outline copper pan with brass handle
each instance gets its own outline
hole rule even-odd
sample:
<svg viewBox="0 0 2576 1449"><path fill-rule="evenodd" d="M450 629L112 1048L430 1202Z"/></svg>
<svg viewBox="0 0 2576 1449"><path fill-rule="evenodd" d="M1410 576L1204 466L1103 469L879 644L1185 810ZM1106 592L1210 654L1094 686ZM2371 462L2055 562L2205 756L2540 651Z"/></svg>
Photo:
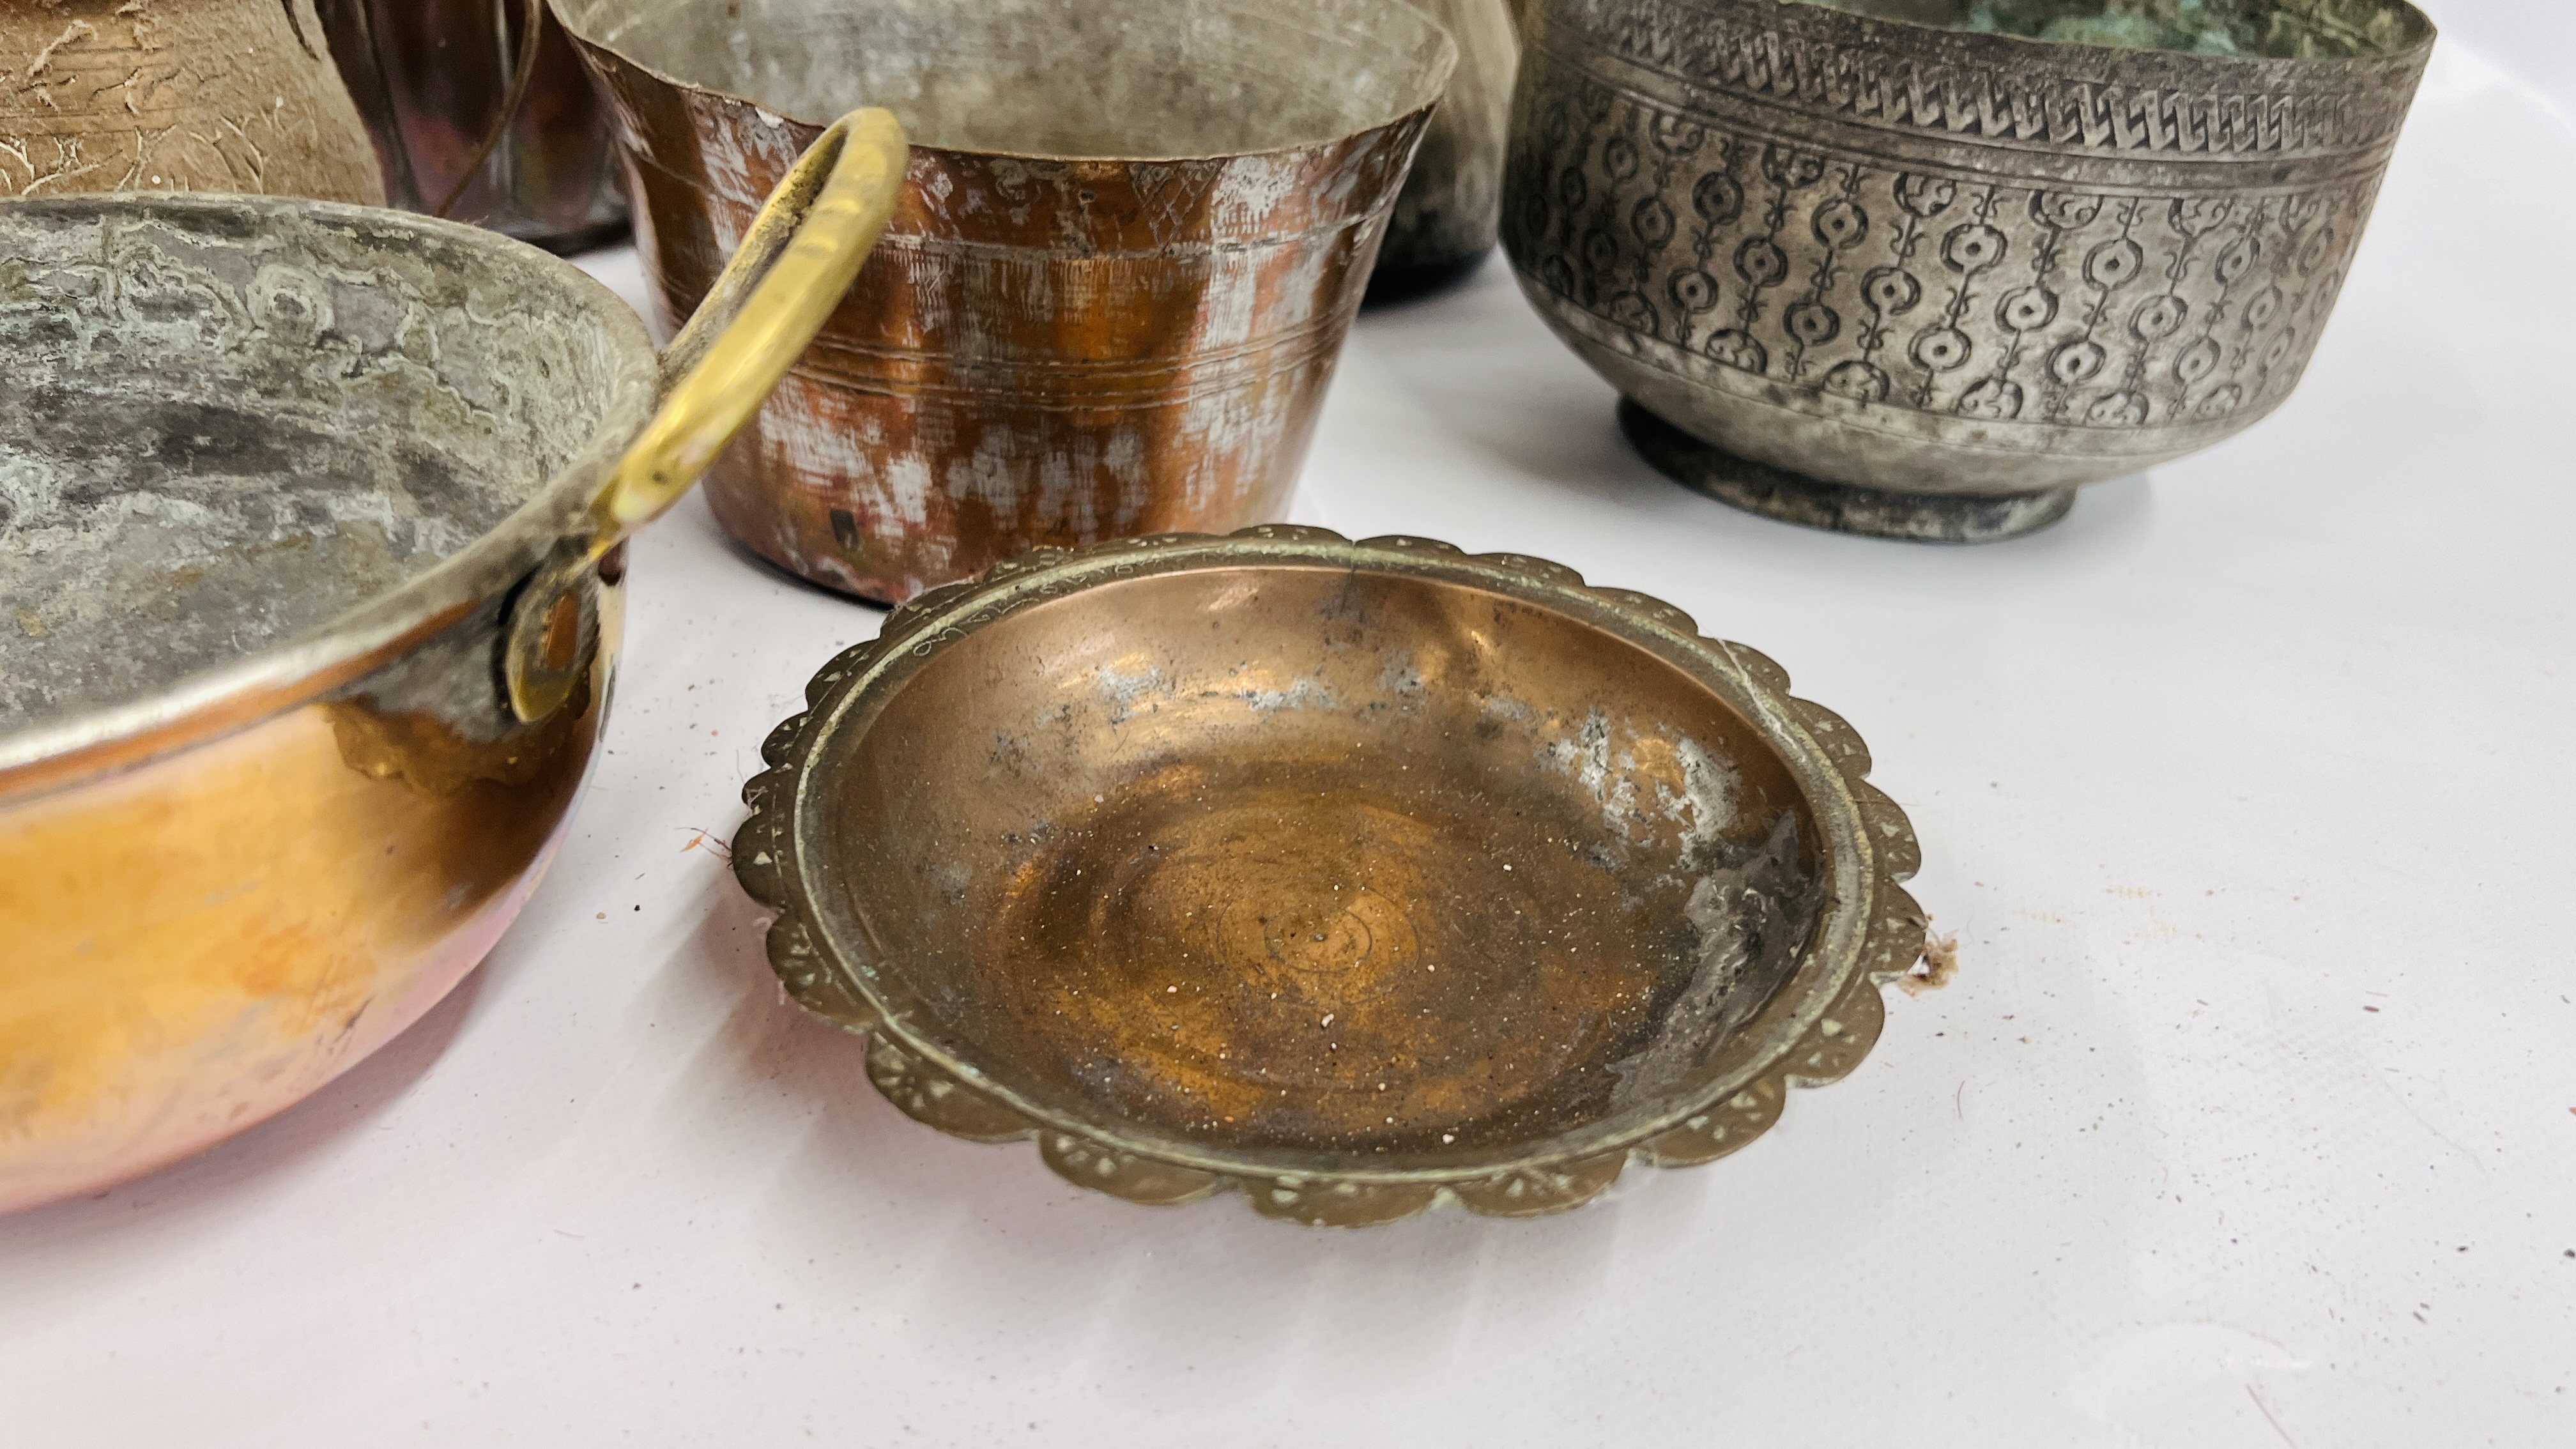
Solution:
<svg viewBox="0 0 2576 1449"><path fill-rule="evenodd" d="M867 110L833 125L781 180L703 308L662 355L630 308L574 267L499 236L413 214L258 196L92 197L0 204L0 614L0 1139L0 1212L94 1191L198 1151L295 1103L419 1018L487 954L552 860L591 762L618 666L625 540L676 502L763 401L847 290L890 215L905 171L906 139L890 114Z"/></svg>

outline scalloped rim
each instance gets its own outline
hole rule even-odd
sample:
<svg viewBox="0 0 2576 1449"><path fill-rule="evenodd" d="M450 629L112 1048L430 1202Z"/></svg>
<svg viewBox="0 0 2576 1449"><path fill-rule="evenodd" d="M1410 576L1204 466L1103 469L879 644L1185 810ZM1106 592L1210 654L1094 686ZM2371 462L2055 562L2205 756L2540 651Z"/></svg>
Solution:
<svg viewBox="0 0 2576 1449"><path fill-rule="evenodd" d="M735 837L734 871L747 893L777 914L767 936L770 962L799 1004L866 1039L869 1079L901 1111L952 1135L990 1143L1035 1138L1049 1167L1070 1182L1138 1202L1168 1206L1238 1188L1262 1214L1315 1225L1362 1226L1406 1218L1445 1201L1491 1216L1535 1216L1578 1208L1608 1189L1633 1157L1663 1168L1704 1164L1742 1149L1779 1119L1788 1086L1824 1086L1849 1074L1876 1043L1886 1018L1880 988L1922 958L1926 920L1902 885L1920 866L1919 846L1903 810L1866 780L1872 760L1860 737L1834 712L1791 696L1787 672L1753 649L1705 637L1678 607L1633 591L1592 586L1566 566L1517 554L1469 555L1449 544L1398 535L1354 542L1328 530L1271 524L1226 536L1175 534L1024 554L973 579L932 589L892 611L877 637L841 653L808 683L807 708L780 724L762 747L767 767L743 788L750 815ZM1797 770L1819 817L1840 817L1863 856L1857 872L1867 897L1842 951L1821 931L1789 980L1843 984L1797 1036L1765 1055L1745 1074L1697 1089L1661 1121L1598 1150L1436 1171L1250 1172L1236 1164L1174 1160L1187 1151L1153 1151L1003 1100L1004 1094L932 1059L938 1052L889 1022L823 940L801 903L802 874L789 830L806 769L841 705L859 691L890 644L922 652L1029 603L1017 586L1048 572L1096 565L1103 559L1232 543L1323 547L1464 566L1513 578L1526 588L1583 597L1631 625L1658 631L1732 674L1761 708L1749 721L1793 762L1810 755L1828 765L1840 795L1817 800L1807 770ZM1000 607L928 632L924 626L989 593ZM1113 568L1067 592L1126 575Z"/></svg>

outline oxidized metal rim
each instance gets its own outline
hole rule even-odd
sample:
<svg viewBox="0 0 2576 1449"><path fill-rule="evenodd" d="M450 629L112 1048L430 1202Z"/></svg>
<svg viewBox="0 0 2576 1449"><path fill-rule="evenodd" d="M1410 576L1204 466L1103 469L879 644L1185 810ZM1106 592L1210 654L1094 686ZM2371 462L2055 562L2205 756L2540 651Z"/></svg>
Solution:
<svg viewBox="0 0 2576 1449"><path fill-rule="evenodd" d="M1871 757L1850 726L1829 710L1791 697L1786 671L1750 648L1701 637L1682 610L1640 594L1588 586L1572 569L1519 555L1468 555L1448 544L1397 536L1354 543L1326 530L1268 525L1225 537L1178 535L1114 542L1075 552L1041 550L923 595L891 614L879 637L838 657L808 685L808 709L784 722L763 745L768 768L744 788L752 813L735 838L734 869L749 895L778 913L767 937L771 965L798 1003L868 1040L868 1074L881 1093L917 1120L972 1141L1036 1140L1047 1164L1068 1180L1140 1203L1177 1204L1240 1188L1262 1214L1318 1225L1357 1226L1403 1219L1447 1199L1489 1216L1532 1216L1580 1207L1608 1188L1634 1156L1663 1167L1701 1165L1739 1150L1778 1120L1788 1087L1826 1085L1850 1073L1876 1042L1885 1018L1879 985L1909 971L1923 952L1925 917L1901 886L1920 866L1919 849L1903 811L1866 781ZM817 849L829 772L818 768L842 723L903 686L896 665L927 656L1022 608L1118 579L1218 563L1333 564L1415 574L1496 590L1607 626L1716 684L1788 764L1835 857L1832 898L1789 980L1743 1034L1754 1046L1735 1069L1670 1101L1649 1120L1541 1144L1537 1150L1426 1168L1309 1170L1088 1121L1014 1094L886 1013L869 980L877 960L863 933L826 930Z"/></svg>
<svg viewBox="0 0 2576 1449"><path fill-rule="evenodd" d="M176 219L206 227L250 227L283 216L350 231L408 235L498 273L542 278L597 323L616 358L614 390L589 442L507 519L442 563L350 610L320 630L273 644L146 698L86 711L0 738L0 799L28 798L258 723L342 687L411 652L526 576L578 520L654 408L661 377L651 338L630 307L578 268L496 233L428 216L275 196L183 196L83 197L6 203L14 215L93 214Z"/></svg>

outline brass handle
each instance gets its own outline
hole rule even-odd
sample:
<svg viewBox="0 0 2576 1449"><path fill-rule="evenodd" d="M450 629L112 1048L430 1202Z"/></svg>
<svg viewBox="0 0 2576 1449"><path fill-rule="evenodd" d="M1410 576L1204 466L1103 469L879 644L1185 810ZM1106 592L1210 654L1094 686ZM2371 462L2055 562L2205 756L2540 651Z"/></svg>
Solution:
<svg viewBox="0 0 2576 1449"><path fill-rule="evenodd" d="M630 448L591 505L582 534L564 540L521 589L505 632L504 672L513 711L526 724L547 719L569 699L592 654L595 626L584 581L599 559L678 502L767 399L843 299L888 222L901 193L909 147L898 120L884 109L868 109L841 118L812 145L774 190L706 299L663 355L665 377L674 379L659 411Z"/></svg>

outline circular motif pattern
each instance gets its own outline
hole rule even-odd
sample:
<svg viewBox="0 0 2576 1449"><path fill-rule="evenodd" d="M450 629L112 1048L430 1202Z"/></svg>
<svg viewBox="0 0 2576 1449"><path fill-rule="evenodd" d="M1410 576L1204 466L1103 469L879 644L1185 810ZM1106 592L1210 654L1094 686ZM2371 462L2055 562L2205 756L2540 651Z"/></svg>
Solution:
<svg viewBox="0 0 2576 1449"><path fill-rule="evenodd" d="M1551 150L1563 147L1572 134L1572 121L1565 104L1561 100L1548 106L1542 116L1540 134Z"/></svg>
<svg viewBox="0 0 2576 1449"><path fill-rule="evenodd" d="M2313 276L2333 253L2336 236L2331 225L2318 227L2301 246L2297 260L2297 266L2301 276Z"/></svg>
<svg viewBox="0 0 2576 1449"><path fill-rule="evenodd" d="M2043 287L2033 286L2019 289L2006 295L1997 310L1998 321L2006 328L2018 332L2036 331L2047 327L2055 320L2059 300Z"/></svg>
<svg viewBox="0 0 2576 1449"><path fill-rule="evenodd" d="M2216 278L2223 286L2234 286L2259 262L2263 249L2260 239L2251 235L2241 238L2222 251L2212 270Z"/></svg>
<svg viewBox="0 0 2576 1449"><path fill-rule="evenodd" d="M1839 250L1861 243L1868 235L1869 223L1866 214L1848 199L1837 199L1819 208L1813 220L1812 228L1817 239L1829 247Z"/></svg>
<svg viewBox="0 0 2576 1449"><path fill-rule="evenodd" d="M2049 436L1988 431L1977 445L2047 453L2094 449L2064 436L2064 428L2176 427L2266 411L2294 381L2376 194L2377 168L2355 151L2345 162L2265 167L2263 187L2242 186L2208 159L2136 160L2123 171L1961 144L1896 158L1847 125L1774 111L1767 126L1694 108L1626 75L1602 103L1599 76L1573 54L1534 50L1507 189L1518 195L1590 194L1587 211L1512 207L1509 242L1544 307L1591 313L1601 328L1576 346L1623 350L1617 330L1687 349L1669 357L1637 351L1609 371L1640 362L1754 401L1721 371L1738 367L1770 380L1760 403L1798 408L1797 395L1886 400L1930 416L2044 424ZM1770 34L1772 8L1728 5L1671 33ZM1559 143L1540 141L1578 96L1598 113ZM1679 333L1650 334L1611 314L1658 311ZM1574 259L1573 288L1540 288L1550 258ZM1714 336L1690 320L1733 307ZM1591 242L1587 224L1615 236L1615 255ZM1677 174L1663 160L1686 153L1703 159Z"/></svg>
<svg viewBox="0 0 2576 1449"><path fill-rule="evenodd" d="M1610 313L1613 320L1646 336L1660 335L1660 319L1655 309L1643 294L1631 290L1620 293L1611 300Z"/></svg>
<svg viewBox="0 0 2576 1449"><path fill-rule="evenodd" d="M245 296L253 321L273 338L308 347L334 326L335 318L328 290L320 278L297 268L271 263L260 268Z"/></svg>
<svg viewBox="0 0 2576 1449"><path fill-rule="evenodd" d="M2210 338L2203 337L2185 349L2175 362L2176 379L2186 386L2193 386L2205 380L2215 372L2221 360L2221 347Z"/></svg>
<svg viewBox="0 0 2576 1449"><path fill-rule="evenodd" d="M2177 331L2188 319L2189 308L2179 297L2166 293L2149 298L2138 307L2131 317L2131 330L2140 338L2149 341L2161 340Z"/></svg>
<svg viewBox="0 0 2576 1449"><path fill-rule="evenodd" d="M1840 330L1840 318L1832 309L1814 301L1801 301L1790 306L1784 315L1784 322L1792 336L1806 347L1817 347L1830 343Z"/></svg>
<svg viewBox="0 0 2576 1449"><path fill-rule="evenodd" d="M1621 251L1617 243L1608 232L1596 227L1586 231L1581 246L1583 262L1597 280L1607 280L1620 269Z"/></svg>
<svg viewBox="0 0 2576 1449"><path fill-rule="evenodd" d="M2088 252L2085 263L2085 276L2094 286L2106 290L2115 290L2136 279L2144 269L2144 252L2135 241L2125 236L2101 242Z"/></svg>
<svg viewBox="0 0 2576 1449"><path fill-rule="evenodd" d="M1713 228L1731 223L1740 215L1744 199L1741 185L1726 173L1713 171L1704 175L1695 183L1692 196L1694 209L1704 223Z"/></svg>
<svg viewBox="0 0 2576 1449"><path fill-rule="evenodd" d="M1944 326L1927 330L1916 337L1910 353L1918 364L1936 373L1955 370L1965 365L1974 353L1973 341L1958 329Z"/></svg>
<svg viewBox="0 0 2576 1449"><path fill-rule="evenodd" d="M1658 197L1649 196L1637 204L1631 216L1631 224L1639 238L1650 250L1660 249L1671 240L1676 230L1676 219L1668 206Z"/></svg>
<svg viewBox="0 0 2576 1449"><path fill-rule="evenodd" d="M2101 373L2107 362L2107 354L2104 348L2087 339L2063 344L2050 355L2048 366L2051 376L2062 385L2074 386L2089 381Z"/></svg>
<svg viewBox="0 0 2576 1449"><path fill-rule="evenodd" d="M1623 136L1613 136L1603 147L1603 165L1614 183L1624 183L1634 177L1638 170L1640 162L1637 148Z"/></svg>
<svg viewBox="0 0 2576 1449"><path fill-rule="evenodd" d="M1775 285L1786 277L1788 269L1786 257L1778 246L1767 237L1756 237L1747 240L1737 251L1733 264L1740 276L1758 289Z"/></svg>
<svg viewBox="0 0 2576 1449"><path fill-rule="evenodd" d="M1872 310L1884 317L1900 315L1908 311L1921 300L1920 282L1910 274L1895 268L1877 268L1867 273L1863 280L1862 295Z"/></svg>
<svg viewBox="0 0 2576 1449"><path fill-rule="evenodd" d="M2000 261L2008 249L2007 240L1999 229L1987 224L1979 223L1954 228L1944 241L1944 260L1954 269L1964 272L1975 272Z"/></svg>
<svg viewBox="0 0 2576 1449"><path fill-rule="evenodd" d="M1273 899L1235 901L1219 916L1215 943L1219 965L1248 979L1275 981L1282 988L1353 1005L1380 998L1419 960L1420 942L1412 922L1398 905L1361 885L1340 891L1283 891Z"/></svg>

